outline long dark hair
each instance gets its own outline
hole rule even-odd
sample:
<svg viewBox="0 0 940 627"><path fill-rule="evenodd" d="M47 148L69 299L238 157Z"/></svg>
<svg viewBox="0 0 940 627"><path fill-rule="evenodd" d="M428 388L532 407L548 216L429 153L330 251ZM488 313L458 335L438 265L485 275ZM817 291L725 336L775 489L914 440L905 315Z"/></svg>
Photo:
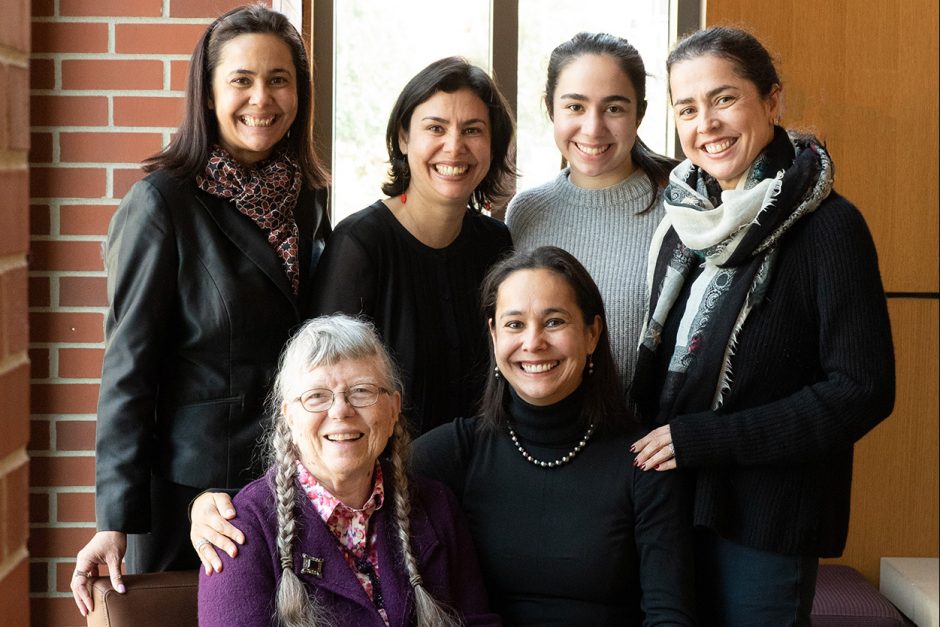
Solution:
<svg viewBox="0 0 940 627"><path fill-rule="evenodd" d="M556 47L552 52L549 60L545 91L545 102L550 119L554 120L553 100L560 74L570 64L579 57L586 55L607 55L615 60L634 88L637 98L637 121L640 122L645 114L647 105L646 94L646 82L647 74L643 60L636 48L625 39L611 34L580 32L570 39ZM631 152L631 158L638 168L647 174L654 188L653 199L643 212L650 210L658 201L658 191L667 184L670 171L676 166L676 161L653 151L637 136Z"/></svg>
<svg viewBox="0 0 940 627"><path fill-rule="evenodd" d="M683 38L669 54L666 63L668 74L674 64L708 55L719 57L731 62L738 75L754 84L761 97L766 98L773 92L774 88L782 85L772 57L759 40L750 33L740 28L721 26L697 31Z"/></svg>
<svg viewBox="0 0 940 627"><path fill-rule="evenodd" d="M531 250L517 252L493 266L485 278L481 290L482 309L486 321L495 320L497 299L500 286L513 273L524 270L547 270L561 277L571 288L585 324L590 325L598 315L602 324L599 340L592 356L593 373L583 378L584 400L582 415L586 423L593 423L598 431L619 431L636 423L625 407L624 392L620 384L610 346L605 308L598 287L582 264L571 254L560 248L552 246L543 246ZM507 385L505 377L495 377L496 359L492 342L490 346L490 367L480 409L484 419L492 426L505 424L509 418L503 402Z"/></svg>
<svg viewBox="0 0 940 627"><path fill-rule="evenodd" d="M438 92L452 93L464 88L469 89L478 96L488 108L491 133L491 167L471 196L470 205L473 210L479 211L487 206L487 201L495 203L512 195L516 173L514 162L514 124L509 105L495 83L485 71L461 57L448 57L431 63L412 78L402 90L392 110L387 124L386 141L389 159L388 181L382 185L382 192L391 197L404 193L410 183L411 177L406 155L402 153L399 144L399 131L408 131L412 115L416 107L425 102Z"/></svg>
<svg viewBox="0 0 940 627"><path fill-rule="evenodd" d="M146 159L142 168L148 172L163 169L182 179L192 179L204 170L213 146L218 140L218 125L214 113L208 108L212 95L212 74L220 61L223 46L235 37L245 34L271 34L281 39L290 49L296 76L298 102L297 115L284 140L299 161L306 185L313 189L325 188L329 182L329 174L314 150L313 135L312 77L307 53L302 38L284 15L260 5L248 5L233 9L215 20L204 32L192 54L186 90L186 102L184 119L170 143L159 153Z"/></svg>

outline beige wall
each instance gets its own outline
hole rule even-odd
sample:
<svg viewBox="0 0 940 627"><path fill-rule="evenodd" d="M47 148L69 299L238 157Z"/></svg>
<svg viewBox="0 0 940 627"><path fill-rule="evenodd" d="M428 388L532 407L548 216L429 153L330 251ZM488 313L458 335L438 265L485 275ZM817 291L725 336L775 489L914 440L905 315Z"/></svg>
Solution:
<svg viewBox="0 0 940 627"><path fill-rule="evenodd" d="M864 3L851 0L792 0L759 10L750 0L707 0L706 25L733 24L753 31L777 58L785 89L784 125L811 129L826 140L836 165L836 189L861 208L876 240L892 323L897 361L897 403L893 415L857 444L849 540L844 556L836 561L854 566L877 584L880 556L938 556L938 179L938 8L935 0L870 0Z"/></svg>

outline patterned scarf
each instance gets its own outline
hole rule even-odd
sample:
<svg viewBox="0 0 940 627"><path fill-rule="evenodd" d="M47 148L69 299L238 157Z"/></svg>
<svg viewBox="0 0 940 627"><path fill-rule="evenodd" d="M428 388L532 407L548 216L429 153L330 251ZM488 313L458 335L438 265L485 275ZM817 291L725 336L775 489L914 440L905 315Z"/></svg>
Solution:
<svg viewBox="0 0 940 627"><path fill-rule="evenodd" d="M284 146L278 147L269 158L251 167L242 165L220 146L216 145L211 152L204 174L196 177L197 186L208 193L221 198L232 199L240 212L253 220L258 227L267 234L267 240L281 260L294 294L299 294L298 228L294 219L294 212L302 184L300 166Z"/></svg>
<svg viewBox="0 0 940 627"><path fill-rule="evenodd" d="M633 394L650 424L659 426L679 414L718 408L731 384L731 363L738 335L749 313L761 303L771 280L779 240L796 221L814 211L832 190L833 167L828 153L815 138L791 134L777 126L773 140L754 161L737 189L724 191L711 176L687 160L674 169L664 195L666 215L651 243L648 275L649 301L648 318L641 338ZM692 283L660 395L655 398L656 364L664 326L694 267L703 269Z"/></svg>

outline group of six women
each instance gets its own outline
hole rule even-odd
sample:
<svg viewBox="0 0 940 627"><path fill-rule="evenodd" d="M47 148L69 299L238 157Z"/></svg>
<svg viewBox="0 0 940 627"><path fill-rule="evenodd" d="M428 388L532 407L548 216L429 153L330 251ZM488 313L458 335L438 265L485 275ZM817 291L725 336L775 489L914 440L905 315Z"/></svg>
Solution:
<svg viewBox="0 0 940 627"><path fill-rule="evenodd" d="M201 561L200 622L207 625L317 624L808 625L818 558L840 554L846 541L853 443L891 412L894 390L893 350L874 247L860 212L834 191L832 159L815 137L781 128L781 83L769 54L753 36L736 28L711 28L682 39L667 59L670 95L685 160L680 164L652 152L636 135L645 111L645 66L628 41L608 34L579 34L552 51L544 99L565 166L554 180L514 197L504 225L487 214L513 190L513 120L506 102L487 73L455 56L432 63L406 84L391 112L386 137L390 165L382 199L331 228L325 211L327 176L312 148L310 67L301 38L282 15L255 5L232 10L209 26L192 55L186 118L170 145L144 165L150 174L132 189L114 216L106 246L111 308L97 422L97 533L79 554L71 587L83 615L92 609L88 580L107 564L114 588L123 591L121 560L131 572L191 568Z"/></svg>

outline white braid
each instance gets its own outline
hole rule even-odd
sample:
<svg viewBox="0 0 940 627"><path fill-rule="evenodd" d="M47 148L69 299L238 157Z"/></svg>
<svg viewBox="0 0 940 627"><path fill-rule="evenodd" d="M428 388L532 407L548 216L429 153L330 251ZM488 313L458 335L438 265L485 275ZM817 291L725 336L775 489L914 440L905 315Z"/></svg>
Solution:
<svg viewBox="0 0 940 627"><path fill-rule="evenodd" d="M308 596L306 589L295 573L293 567L293 543L295 532L295 504L296 492L294 478L296 471L296 458L291 440L289 428L283 416L279 416L275 421L272 443L277 461L275 471L275 493L278 529L277 542L282 574L276 593L276 609L279 623L287 627L325 627L331 624L325 615L324 609L317 603L315 598Z"/></svg>
<svg viewBox="0 0 940 627"><path fill-rule="evenodd" d="M408 479L406 469L408 461L407 456L410 449L410 438L404 424L404 418L399 417L393 436L391 462L394 486L394 501L397 532L408 577L415 594L416 624L420 626L447 627L459 627L462 623L455 616L452 610L434 598L424 586L412 548L410 538L410 518L411 510Z"/></svg>

